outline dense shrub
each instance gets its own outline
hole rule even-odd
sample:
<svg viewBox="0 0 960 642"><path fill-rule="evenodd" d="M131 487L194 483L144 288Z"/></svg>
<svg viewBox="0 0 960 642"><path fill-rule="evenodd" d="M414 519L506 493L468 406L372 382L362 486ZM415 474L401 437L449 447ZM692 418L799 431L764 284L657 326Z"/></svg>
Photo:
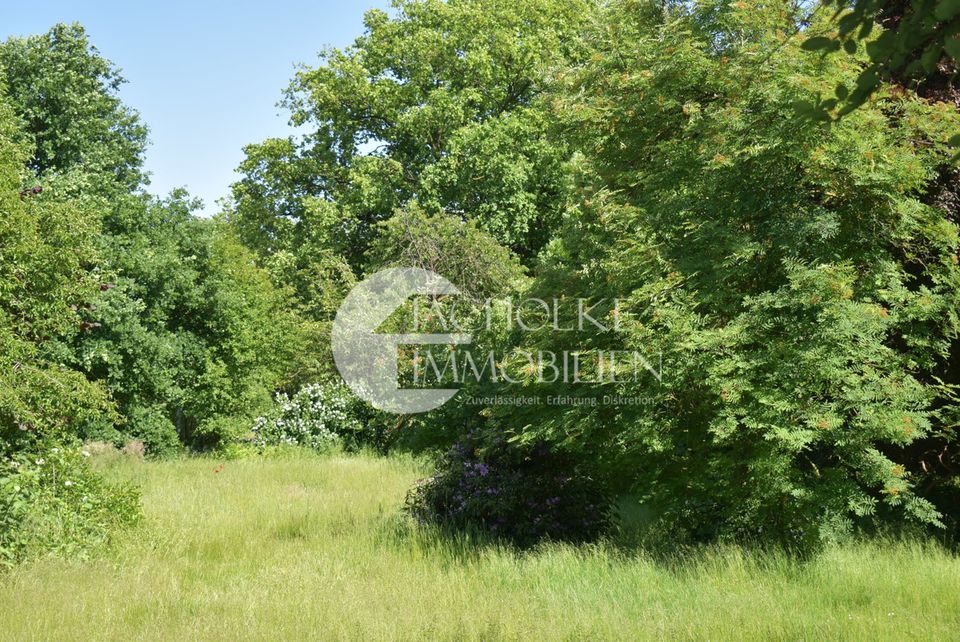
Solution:
<svg viewBox="0 0 960 642"><path fill-rule="evenodd" d="M633 487L664 525L700 540L779 541L792 546L809 547L892 524L940 526L943 518L919 482L935 462L904 456L904 450L951 426L940 426L932 410L948 402L937 379L954 385L960 303L957 220L921 198L950 158L947 141L960 124L954 105L931 104L894 87L836 123L799 118L795 105L856 86L857 70L849 60L805 54L801 36L785 38L803 19L780 6L759 2L706 2L680 7L668 17L654 6L627 0L608 5L607 25L596 32L591 63L566 74L556 108L585 154L585 197L548 253L535 290L542 299L562 294L622 301L619 329L594 333L589 348L638 350L661 363L662 378L639 376L577 392L648 399L644 406L565 406L491 409L524 430L525 439L558 439L585 459L602 452L604 472ZM544 332L537 349L570 350L568 335ZM521 395L558 394L531 376Z"/></svg>
<svg viewBox="0 0 960 642"><path fill-rule="evenodd" d="M440 461L434 476L421 482L409 492L406 503L407 510L417 521L455 530L474 530L526 547L541 540L587 541L597 538L610 524L612 503L602 484L584 472L574 459L541 443L526 445L510 443L501 435L484 438L480 432L473 432L456 444Z"/></svg>
<svg viewBox="0 0 960 642"><path fill-rule="evenodd" d="M78 273L73 284L87 286L81 295L70 291L71 319L55 331L36 332L58 348L50 360L82 373L105 389L125 422L121 425L95 419L71 427L81 438L123 443L132 439L142 440L152 455L176 450L179 440L197 449L219 448L268 407L274 390L290 384L291 373L310 373L310 354L300 339L310 329L292 312L286 289L274 287L267 272L255 264L254 257L223 224L195 216L200 203L179 189L160 199L147 193L142 167L147 131L138 114L119 100L118 89L124 81L118 69L93 47L81 25L57 25L46 34L0 42L0 70L6 91L10 123L22 148L11 166L18 173L3 183L15 204L0 204L13 229L30 227L6 211L13 208L30 209L51 229L43 230L55 252L37 254L29 289L47 288L77 262ZM5 249L0 279L5 285L8 274L23 282L18 273L28 267Z"/></svg>
<svg viewBox="0 0 960 642"><path fill-rule="evenodd" d="M317 450L327 450L343 443L361 432L362 426L355 413L357 400L347 387L337 382L328 381L305 386L291 397L284 393L277 394L275 407L269 415L258 418L253 429L258 444L263 446L290 445L304 446Z"/></svg>
<svg viewBox="0 0 960 642"><path fill-rule="evenodd" d="M162 456L174 454L181 449L181 444L175 427L162 408L156 407L145 408L141 407L134 407L129 420L128 432L142 442L148 455L155 456Z"/></svg>
<svg viewBox="0 0 960 642"><path fill-rule="evenodd" d="M116 528L136 523L141 515L138 493L131 487L108 484L84 462L89 453L74 446L58 446L47 444L31 452L19 452L0 459L0 567L44 553L84 555L105 544Z"/></svg>
<svg viewBox="0 0 960 642"><path fill-rule="evenodd" d="M104 388L64 366L65 341L86 328L79 314L97 289L97 275L88 268L98 260L94 241L99 229L94 215L79 201L65 197L62 191L39 185L27 168L30 160L42 157L25 134L0 80L0 309L0 506L0 565L49 552L75 553L88 551L108 538L114 526L134 520L139 511L135 492L107 485L86 466L77 450L63 445L75 443L76 427L92 422L111 423L118 419Z"/></svg>

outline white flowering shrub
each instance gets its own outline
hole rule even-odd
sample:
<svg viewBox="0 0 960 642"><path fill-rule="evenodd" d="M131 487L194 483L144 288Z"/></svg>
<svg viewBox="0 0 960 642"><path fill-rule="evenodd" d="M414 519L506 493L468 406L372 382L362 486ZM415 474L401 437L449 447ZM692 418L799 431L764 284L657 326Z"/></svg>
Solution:
<svg viewBox="0 0 960 642"><path fill-rule="evenodd" d="M287 445L300 445L321 451L328 450L340 444L346 436L358 433L362 426L354 411L356 399L347 387L338 382L324 382L306 385L291 397L284 393L277 395L273 411L268 416L258 417L253 428L257 444L266 446Z"/></svg>

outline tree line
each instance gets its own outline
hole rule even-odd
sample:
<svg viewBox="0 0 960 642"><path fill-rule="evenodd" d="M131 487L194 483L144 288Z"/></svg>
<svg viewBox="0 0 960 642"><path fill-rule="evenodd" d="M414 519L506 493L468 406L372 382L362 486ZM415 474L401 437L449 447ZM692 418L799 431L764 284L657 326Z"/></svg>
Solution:
<svg viewBox="0 0 960 642"><path fill-rule="evenodd" d="M949 533L960 514L956 445L959 286L957 174L952 161L960 119L955 91L955 12L947 0L899 5L714 2L547 0L399 0L393 13L369 11L363 35L296 74L282 99L299 134L249 145L224 210L212 220L196 217L197 204L185 191L154 197L143 169L147 127L116 95L122 78L75 24L0 44L0 199L0 336L8 358L0 376L0 557L15 559L36 548L51 514L76 526L46 548L101 541L119 515L137 519L131 490L105 485L85 466L78 443L141 440L152 457L190 450L242 454L251 434L261 447L284 443L444 452L434 481L410 493L411 513L426 522L519 534L518 538L598 536L611 517L612 498L628 492L650 509L653 526L675 541L762 541L805 547L857 533L894 529ZM652 350L663 357L665 376L583 387L576 394L655 398L655 405L478 407L456 402L422 416L391 416L369 409L341 386L329 353L330 323L352 285L388 266L420 266L439 272L469 297L617 298L626 304L616 330L577 337L580 348ZM484 346L562 351L562 339L548 332L523 337L494 326L476 338ZM496 391L543 397L567 392L532 375ZM86 483L89 509L69 499ZM492 391L479 381L470 393L480 399Z"/></svg>

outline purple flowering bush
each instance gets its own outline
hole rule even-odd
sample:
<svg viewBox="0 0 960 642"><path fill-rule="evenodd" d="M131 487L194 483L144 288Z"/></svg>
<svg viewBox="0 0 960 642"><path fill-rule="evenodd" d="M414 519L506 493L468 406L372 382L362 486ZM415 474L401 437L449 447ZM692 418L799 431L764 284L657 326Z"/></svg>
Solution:
<svg viewBox="0 0 960 642"><path fill-rule="evenodd" d="M441 458L434 476L420 482L407 494L406 509L418 522L453 530L478 532L522 546L530 546L542 540L585 541L596 539L612 524L612 501L602 484L583 471L572 458L544 444L522 445L508 442L503 436L485 437L477 433L470 433Z"/></svg>

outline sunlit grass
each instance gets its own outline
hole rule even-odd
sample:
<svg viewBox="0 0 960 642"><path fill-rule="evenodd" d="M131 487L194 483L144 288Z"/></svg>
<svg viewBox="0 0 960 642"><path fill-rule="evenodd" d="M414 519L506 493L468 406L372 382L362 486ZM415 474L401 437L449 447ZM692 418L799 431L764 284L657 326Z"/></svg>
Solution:
<svg viewBox="0 0 960 642"><path fill-rule="evenodd" d="M115 472L143 484L145 524L125 536L114 553L92 562L39 561L0 578L0 639L201 639L205 640L346 639L788 639L950 639L960 634L960 560L931 544L864 544L833 549L805 563L770 554L756 557L734 548L709 550L669 564L606 546L583 547L549 546L525 555L490 546L477 547L415 531L397 512L407 488L424 472L412 461L340 456L325 459L305 457L228 462L217 474L218 462L202 459L157 463L123 462Z"/></svg>

